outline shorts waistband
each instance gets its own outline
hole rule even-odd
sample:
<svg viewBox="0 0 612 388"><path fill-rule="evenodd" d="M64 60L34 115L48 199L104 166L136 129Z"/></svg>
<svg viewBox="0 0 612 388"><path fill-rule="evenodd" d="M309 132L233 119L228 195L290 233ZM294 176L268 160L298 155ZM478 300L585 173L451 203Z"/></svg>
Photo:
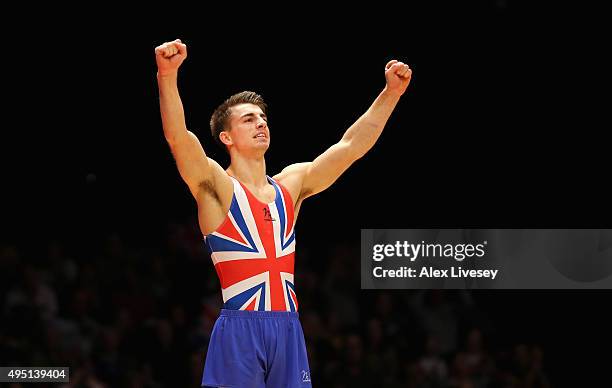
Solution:
<svg viewBox="0 0 612 388"><path fill-rule="evenodd" d="M299 317L298 312L282 311L259 311L239 310L221 309L220 316L253 319L267 318L280 319L298 319Z"/></svg>

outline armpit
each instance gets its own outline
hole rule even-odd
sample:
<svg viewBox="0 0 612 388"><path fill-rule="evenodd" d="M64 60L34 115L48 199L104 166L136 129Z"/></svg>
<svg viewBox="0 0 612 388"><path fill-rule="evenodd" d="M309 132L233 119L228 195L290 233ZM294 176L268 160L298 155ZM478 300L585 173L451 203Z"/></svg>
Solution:
<svg viewBox="0 0 612 388"><path fill-rule="evenodd" d="M215 189L211 181L212 180L207 179L200 182L199 186L201 190L214 199L221 205L221 201L216 190Z"/></svg>

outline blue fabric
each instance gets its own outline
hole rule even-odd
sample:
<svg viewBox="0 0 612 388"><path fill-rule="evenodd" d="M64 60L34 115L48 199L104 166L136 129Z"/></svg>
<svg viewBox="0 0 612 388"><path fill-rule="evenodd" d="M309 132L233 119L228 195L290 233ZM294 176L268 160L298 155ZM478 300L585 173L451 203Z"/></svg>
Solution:
<svg viewBox="0 0 612 388"><path fill-rule="evenodd" d="M202 387L257 388L302 388L311 387L310 374L302 327L297 312L271 311L247 311L222 309L213 329L207 353L202 382Z"/></svg>

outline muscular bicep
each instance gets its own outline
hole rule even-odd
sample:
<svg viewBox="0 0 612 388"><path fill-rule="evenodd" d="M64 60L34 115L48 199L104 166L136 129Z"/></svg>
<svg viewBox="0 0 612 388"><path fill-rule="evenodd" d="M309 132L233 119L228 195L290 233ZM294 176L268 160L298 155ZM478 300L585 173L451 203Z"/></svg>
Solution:
<svg viewBox="0 0 612 388"><path fill-rule="evenodd" d="M194 197L198 187L202 182L210 180L213 170L212 161L207 157L201 144L196 136L191 132L187 130L186 134L175 139L169 143L172 154L175 160L179 172L182 178L189 187Z"/></svg>
<svg viewBox="0 0 612 388"><path fill-rule="evenodd" d="M329 148L312 162L299 163L288 166L279 174L274 178L283 182L289 189L298 203L302 200L326 189L334 183L348 168L357 158L354 152L351 151L350 142L342 140Z"/></svg>
<svg viewBox="0 0 612 388"><path fill-rule="evenodd" d="M318 193L326 189L334 183L351 165L357 158L351 150L349 141L340 141L329 148L310 163L304 173L304 178L302 188L304 198Z"/></svg>

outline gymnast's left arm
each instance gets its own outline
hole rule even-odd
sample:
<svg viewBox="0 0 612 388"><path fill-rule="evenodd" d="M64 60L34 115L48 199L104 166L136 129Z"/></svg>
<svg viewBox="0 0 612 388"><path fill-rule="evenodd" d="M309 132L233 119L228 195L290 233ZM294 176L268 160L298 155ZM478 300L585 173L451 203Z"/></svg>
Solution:
<svg viewBox="0 0 612 388"><path fill-rule="evenodd" d="M412 72L408 65L393 59L386 64L385 71L386 85L370 107L357 121L348 128L339 142L333 145L311 162L295 164L287 167L278 176L283 177L290 175L299 176L301 181L300 200L320 192L332 185L354 162L364 156L373 146L381 134L391 114L410 83Z"/></svg>

